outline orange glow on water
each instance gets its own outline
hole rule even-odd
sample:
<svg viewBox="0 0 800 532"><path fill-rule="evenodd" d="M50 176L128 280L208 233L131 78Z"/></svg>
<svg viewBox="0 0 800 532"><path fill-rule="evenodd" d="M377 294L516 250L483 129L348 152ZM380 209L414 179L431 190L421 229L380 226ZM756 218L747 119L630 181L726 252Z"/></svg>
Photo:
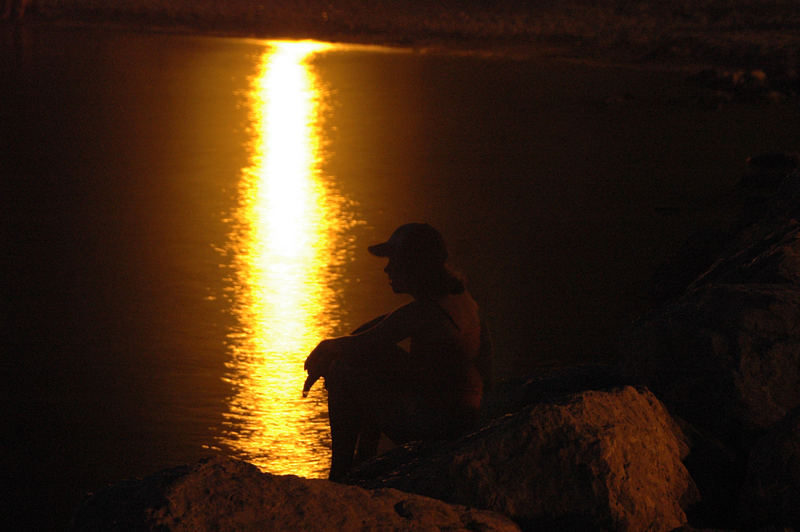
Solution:
<svg viewBox="0 0 800 532"><path fill-rule="evenodd" d="M329 466L329 442L326 399L322 386L317 386L307 400L301 397L304 358L319 340L338 331L339 317L335 299L337 269L348 257L344 232L355 223L347 213L347 201L319 174L324 152L324 135L320 117L326 94L307 60L332 46L313 42L271 42L262 57L257 75L251 80L247 101L250 108L250 163L242 172L239 185L239 206L233 216L227 251L233 256L233 268L229 283L232 312L238 325L227 336L229 359L226 378L233 388L225 420L225 429L218 442L268 472L315 477L324 476Z"/></svg>

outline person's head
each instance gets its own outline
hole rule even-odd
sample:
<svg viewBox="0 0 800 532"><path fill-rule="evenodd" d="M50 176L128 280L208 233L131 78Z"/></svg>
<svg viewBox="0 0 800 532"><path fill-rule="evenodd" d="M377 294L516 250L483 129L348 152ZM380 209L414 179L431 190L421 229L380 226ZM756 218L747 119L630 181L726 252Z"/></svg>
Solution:
<svg viewBox="0 0 800 532"><path fill-rule="evenodd" d="M368 247L369 252L376 256L389 258L385 271L389 276L392 289L397 293L406 293L418 296L437 296L454 293L461 293L465 289L463 280L447 266L448 251L441 234L428 223L410 223L398 227L387 241Z"/></svg>

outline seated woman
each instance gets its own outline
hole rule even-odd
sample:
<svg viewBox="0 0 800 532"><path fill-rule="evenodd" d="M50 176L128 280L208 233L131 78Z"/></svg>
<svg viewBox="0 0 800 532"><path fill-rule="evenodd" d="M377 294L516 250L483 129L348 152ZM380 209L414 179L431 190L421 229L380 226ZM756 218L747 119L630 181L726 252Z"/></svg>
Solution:
<svg viewBox="0 0 800 532"><path fill-rule="evenodd" d="M394 292L411 294L413 301L360 327L350 335L322 341L306 359L305 365L308 375L304 389L306 393L320 376L324 377L327 389L332 443L331 480L339 479L357 462L375 455L381 432L397 444L422 440L450 439L473 429L477 421L483 393L490 379L491 348L475 302L466 289L464 282L446 266L447 251L440 233L428 224L413 223L400 226L386 242L369 247L371 254L389 259L385 271ZM408 352L397 344L407 339L411 340Z"/></svg>

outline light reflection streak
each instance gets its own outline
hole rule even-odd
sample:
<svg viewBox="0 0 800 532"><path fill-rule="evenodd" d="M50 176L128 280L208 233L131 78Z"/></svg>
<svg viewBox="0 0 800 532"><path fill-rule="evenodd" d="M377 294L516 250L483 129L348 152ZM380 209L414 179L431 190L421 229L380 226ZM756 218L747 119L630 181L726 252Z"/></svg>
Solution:
<svg viewBox="0 0 800 532"><path fill-rule="evenodd" d="M320 177L320 164L323 153L321 114L324 95L307 59L331 46L310 42L272 42L261 59L259 74L252 80L248 99L251 127L250 165L242 170L239 188L239 206L233 217L227 252L232 255L232 272L229 281L231 308L238 326L226 338L230 359L226 378L233 390L219 443L268 472L316 477L325 475L329 464L329 441L325 395L319 385L306 400L301 397L304 358L320 339L337 332L338 316L334 293L338 269L347 257L345 232L354 224L345 199Z"/></svg>

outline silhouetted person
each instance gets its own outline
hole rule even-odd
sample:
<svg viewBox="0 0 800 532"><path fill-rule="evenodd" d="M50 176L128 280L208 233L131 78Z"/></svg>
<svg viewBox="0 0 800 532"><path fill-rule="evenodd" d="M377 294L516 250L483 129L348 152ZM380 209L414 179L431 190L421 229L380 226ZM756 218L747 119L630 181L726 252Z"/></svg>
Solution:
<svg viewBox="0 0 800 532"><path fill-rule="evenodd" d="M309 375L304 388L306 393L320 376L326 378L332 445L331 480L339 479L357 462L375 456L381 432L395 443L453 438L475 428L484 390L488 384L491 361L491 347L476 304L468 292L462 279L446 266L447 251L440 233L428 224L413 223L400 226L387 241L367 248L374 255L388 258L386 269L393 292L411 294L413 301L360 327L350 335L322 341L305 360L305 367ZM408 338L410 342L408 351L397 344Z"/></svg>

